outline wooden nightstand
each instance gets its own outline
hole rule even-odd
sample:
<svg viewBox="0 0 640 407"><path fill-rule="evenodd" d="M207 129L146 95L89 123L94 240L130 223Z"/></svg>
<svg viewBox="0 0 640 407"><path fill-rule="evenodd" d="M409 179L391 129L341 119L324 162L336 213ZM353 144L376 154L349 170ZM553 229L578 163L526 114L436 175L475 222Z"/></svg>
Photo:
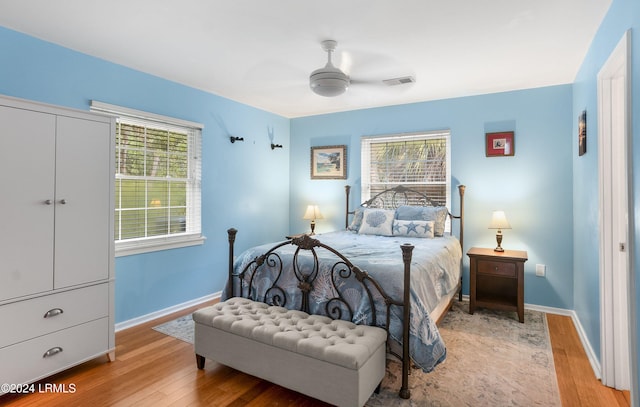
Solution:
<svg viewBox="0 0 640 407"><path fill-rule="evenodd" d="M484 307L517 312L519 321L524 323L524 263L529 259L526 251L505 250L504 252L497 252L492 249L472 247L467 254L470 259L470 300L469 311L472 315L477 307Z"/></svg>

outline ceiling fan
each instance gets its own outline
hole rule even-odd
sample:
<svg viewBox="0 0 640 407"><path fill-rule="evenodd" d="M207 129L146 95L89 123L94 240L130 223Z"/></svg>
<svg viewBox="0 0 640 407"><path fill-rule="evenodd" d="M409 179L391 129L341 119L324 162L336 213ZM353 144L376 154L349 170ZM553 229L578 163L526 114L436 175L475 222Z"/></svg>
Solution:
<svg viewBox="0 0 640 407"><path fill-rule="evenodd" d="M321 42L322 49L327 52L328 60L324 67L314 70L309 77L309 85L312 91L320 96L331 97L339 96L345 92L353 82L349 76L341 70L333 65L331 57L337 46L337 42L333 40L325 40ZM386 84L387 86L406 84L415 82L414 76L405 76L407 77L394 78L374 82ZM357 81L354 83L365 83L362 81Z"/></svg>
<svg viewBox="0 0 640 407"><path fill-rule="evenodd" d="M333 40L324 40L321 44L323 50L327 52L328 56L327 64L324 67L314 70L311 74L309 78L311 90L317 94L322 96L329 97L337 96L345 92L348 88L350 84L350 77L332 64L331 55L334 51L337 45L337 42Z"/></svg>

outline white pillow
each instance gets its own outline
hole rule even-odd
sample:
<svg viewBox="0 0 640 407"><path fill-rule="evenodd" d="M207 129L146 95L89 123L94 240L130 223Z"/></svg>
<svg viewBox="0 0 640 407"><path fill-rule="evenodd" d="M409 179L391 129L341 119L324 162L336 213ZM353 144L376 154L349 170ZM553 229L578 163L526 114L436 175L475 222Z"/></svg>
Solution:
<svg viewBox="0 0 640 407"><path fill-rule="evenodd" d="M397 236L401 236L425 238L434 238L434 221L408 220L394 220L393 227L393 234Z"/></svg>
<svg viewBox="0 0 640 407"><path fill-rule="evenodd" d="M362 223L358 231L359 234L365 234L385 236L392 236L393 232L392 228L395 214L395 210L375 209L370 209L368 208L364 210Z"/></svg>

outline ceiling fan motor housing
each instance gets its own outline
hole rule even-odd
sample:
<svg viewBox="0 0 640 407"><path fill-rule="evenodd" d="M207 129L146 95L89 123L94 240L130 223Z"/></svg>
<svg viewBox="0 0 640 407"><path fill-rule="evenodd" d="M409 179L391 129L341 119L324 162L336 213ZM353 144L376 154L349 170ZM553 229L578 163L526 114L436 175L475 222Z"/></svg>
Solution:
<svg viewBox="0 0 640 407"><path fill-rule="evenodd" d="M318 95L329 97L338 96L346 91L350 84L349 77L337 68L329 66L315 70L310 76L310 88Z"/></svg>
<svg viewBox="0 0 640 407"><path fill-rule="evenodd" d="M314 93L322 96L329 97L337 96L345 92L348 88L350 84L350 77L333 65L331 61L331 54L335 49L337 42L332 40L326 40L322 42L322 48L328 53L328 62L324 67L317 69L310 74L310 87Z"/></svg>

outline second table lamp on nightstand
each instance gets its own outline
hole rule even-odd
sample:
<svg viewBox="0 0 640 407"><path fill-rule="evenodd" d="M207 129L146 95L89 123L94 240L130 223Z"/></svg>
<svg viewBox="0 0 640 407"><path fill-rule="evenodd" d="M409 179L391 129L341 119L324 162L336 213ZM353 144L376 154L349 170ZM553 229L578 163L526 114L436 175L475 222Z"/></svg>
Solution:
<svg viewBox="0 0 640 407"><path fill-rule="evenodd" d="M311 235L314 235L315 225L315 220L318 219L323 219L323 217L319 210L318 206L316 205L308 205L308 206L305 213L302 219L311 220Z"/></svg>
<svg viewBox="0 0 640 407"><path fill-rule="evenodd" d="M492 219L490 224L489 229L497 229L496 238L497 242L497 246L493 251L500 252L504 252L504 250L501 246L502 238L502 229L512 229L505 215L504 211L494 211L492 215Z"/></svg>

